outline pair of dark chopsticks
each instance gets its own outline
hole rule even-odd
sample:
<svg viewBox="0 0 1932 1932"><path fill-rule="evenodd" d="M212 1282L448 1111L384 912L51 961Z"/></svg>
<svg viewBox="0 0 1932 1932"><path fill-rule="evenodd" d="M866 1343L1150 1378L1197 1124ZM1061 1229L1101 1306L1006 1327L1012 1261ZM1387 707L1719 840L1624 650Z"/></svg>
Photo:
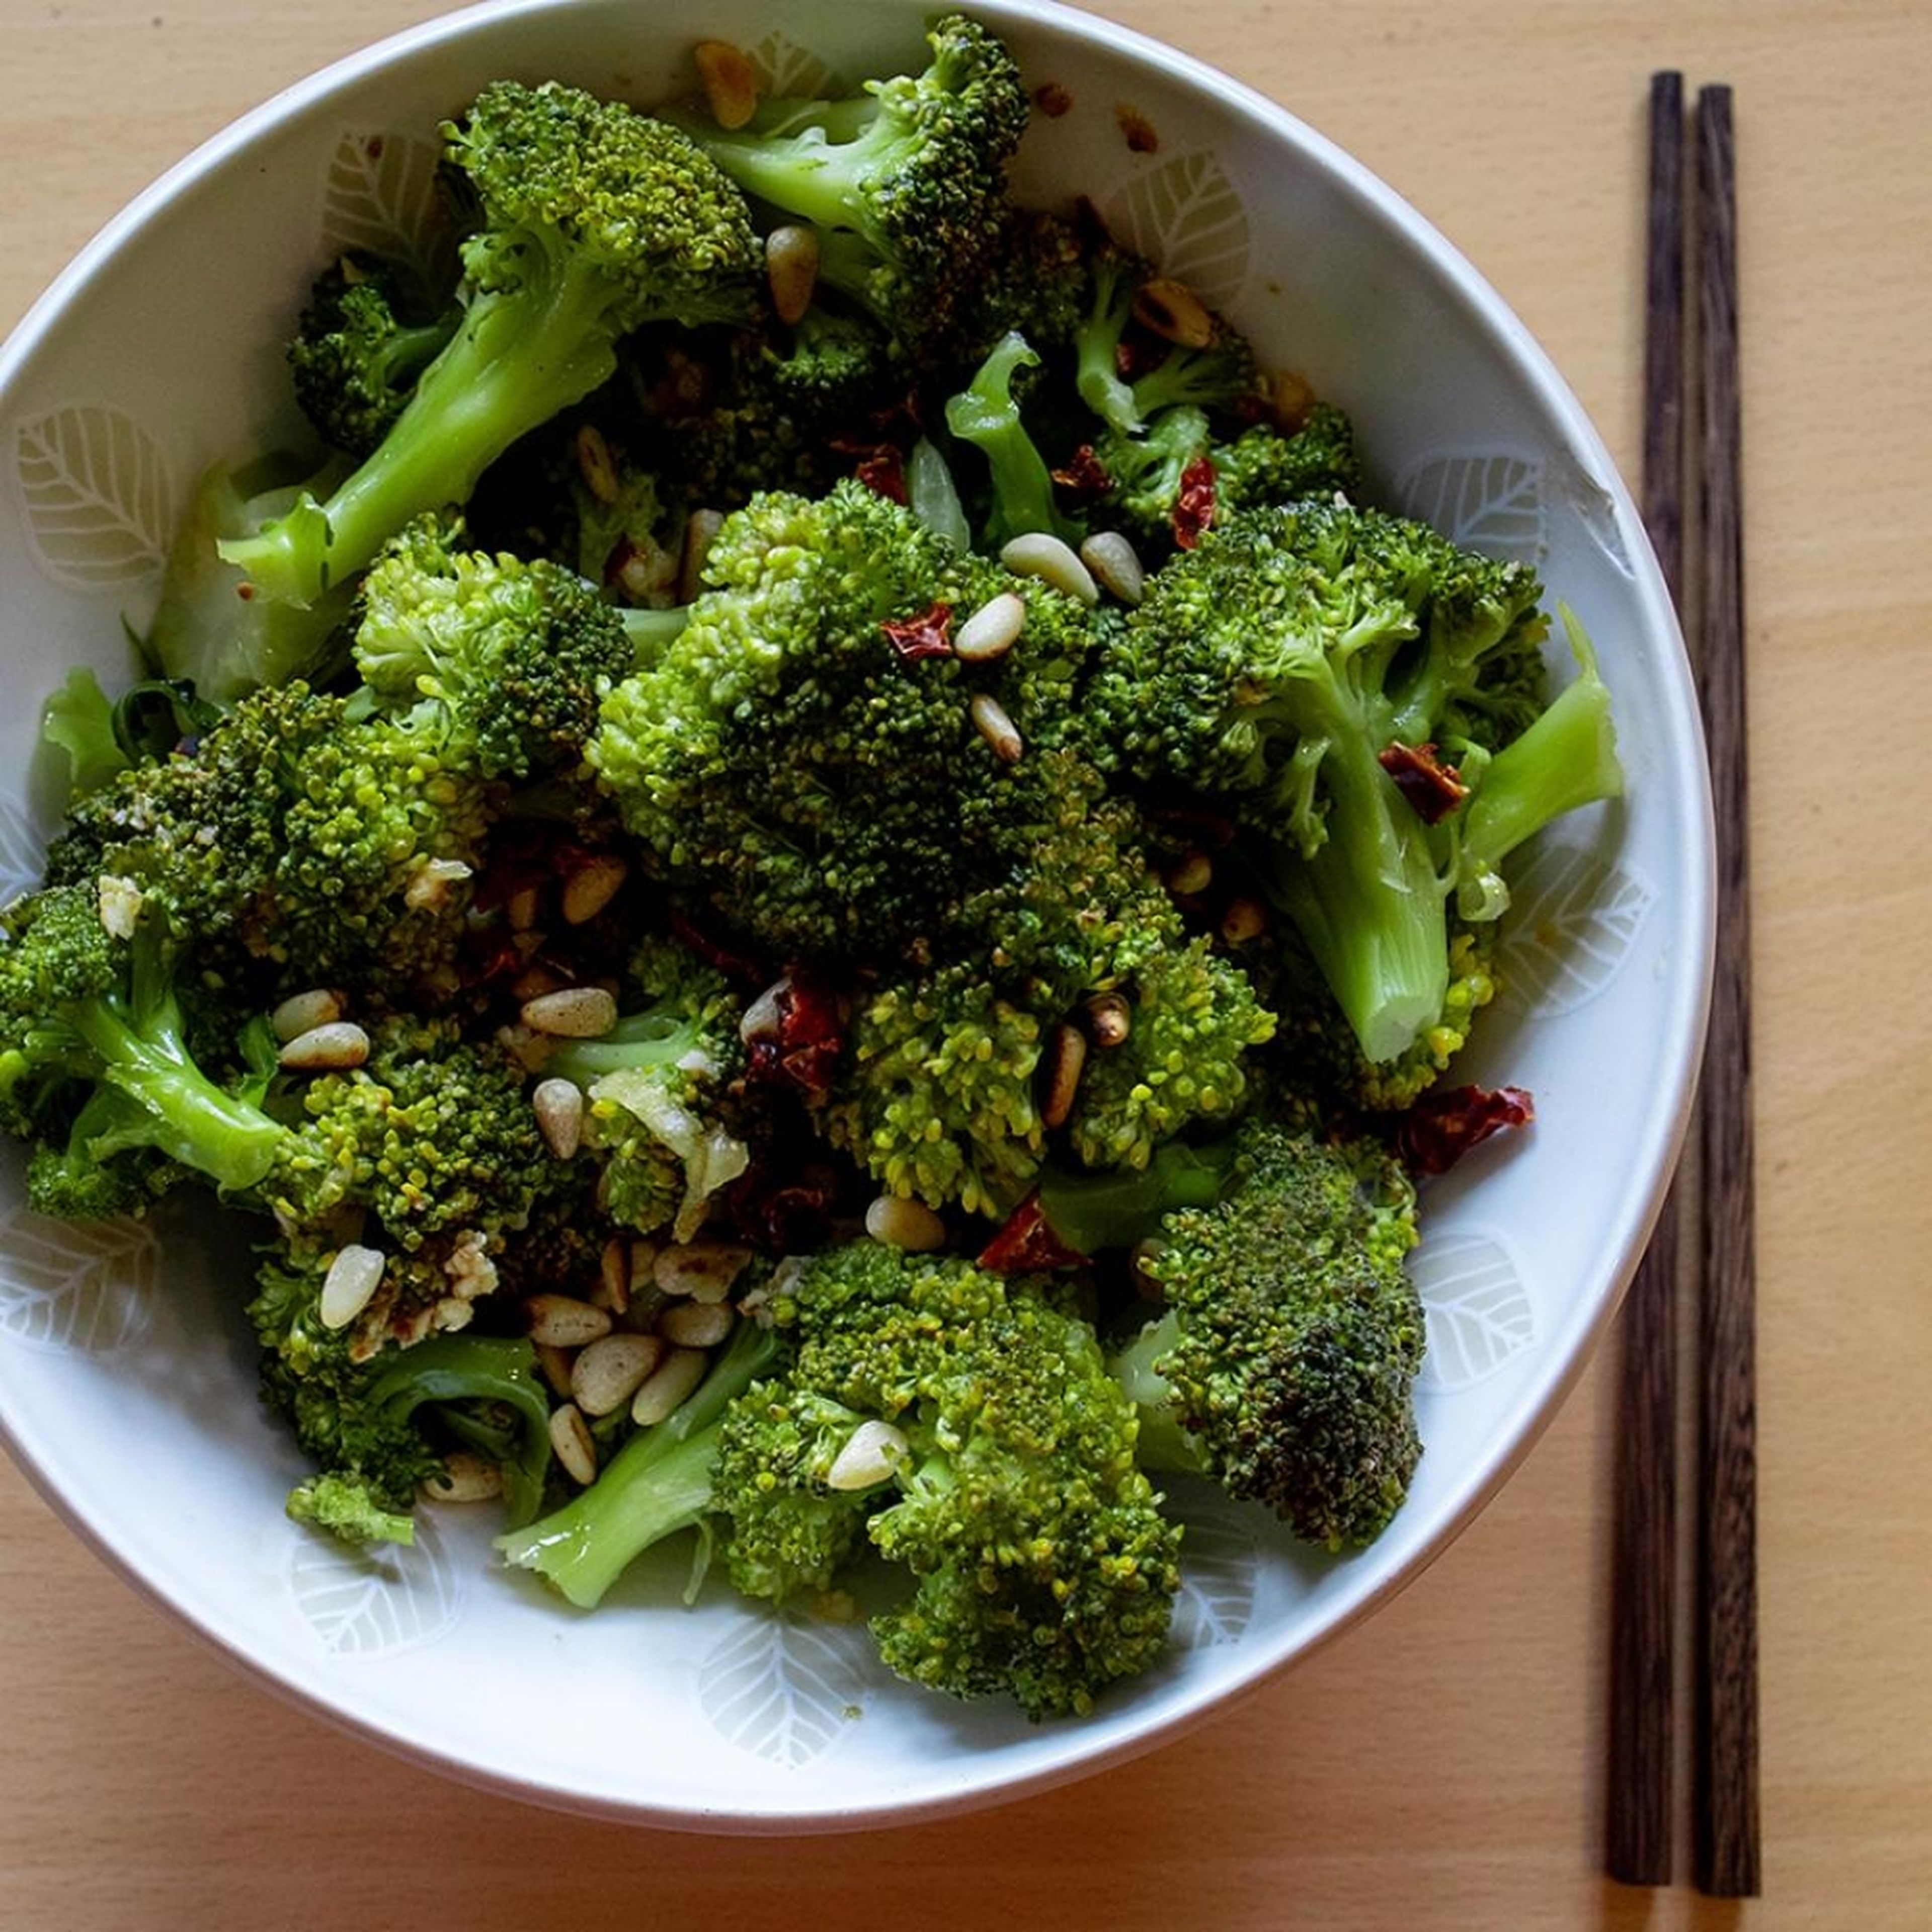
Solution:
<svg viewBox="0 0 1932 1932"><path fill-rule="evenodd" d="M1678 1287L1695 1282L1697 1430L1693 1780L1693 1875L1700 1891L1720 1897L1756 1895L1760 1888L1756 1567L1755 1284L1735 164L1731 89L1703 86L1688 123L1682 75L1666 71L1652 80L1645 386L1643 514L1694 652L1707 738L1716 826L1716 970L1694 1135L1699 1168L1695 1239L1682 1184L1673 1186L1625 1304L1620 1400L1606 1865L1613 1877L1640 1886L1672 1882L1676 1820Z"/></svg>

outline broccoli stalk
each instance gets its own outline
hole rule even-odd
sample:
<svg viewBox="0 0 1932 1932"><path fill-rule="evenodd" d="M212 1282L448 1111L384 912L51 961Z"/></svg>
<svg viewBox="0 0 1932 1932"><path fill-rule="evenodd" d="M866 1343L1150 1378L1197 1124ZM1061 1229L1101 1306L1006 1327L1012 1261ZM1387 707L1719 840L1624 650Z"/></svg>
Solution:
<svg viewBox="0 0 1932 1932"><path fill-rule="evenodd" d="M369 456L325 498L309 492L250 535L227 537L218 545L221 559L244 572L260 602L308 607L363 570L389 538L416 516L467 500L484 470L514 443L590 394L614 373L617 339L651 320L673 317L689 326L746 317L757 254L743 199L686 136L666 123L551 82L536 87L497 81L479 93L462 122L446 128L450 159L475 188L482 224L463 247L464 314L454 335L420 373L403 409Z"/></svg>
<svg viewBox="0 0 1932 1932"><path fill-rule="evenodd" d="M947 400L946 422L953 436L979 448L988 465L992 495L982 533L985 548L996 552L1013 538L1039 532L1077 540L1079 529L1056 508L1052 474L1022 419L1015 383L1018 372L1037 367L1041 359L1022 334L1010 332L986 358L965 388Z"/></svg>
<svg viewBox="0 0 1932 1932"><path fill-rule="evenodd" d="M540 1520L499 1537L496 1546L510 1564L536 1572L579 1608L594 1607L628 1567L646 1550L684 1530L704 1528L714 1510L713 1478L722 1418L733 1402L778 1361L784 1345L773 1330L743 1319L715 1358L703 1382L667 1418L633 1433L584 1491ZM701 1551L692 1587L701 1580L706 1554Z"/></svg>

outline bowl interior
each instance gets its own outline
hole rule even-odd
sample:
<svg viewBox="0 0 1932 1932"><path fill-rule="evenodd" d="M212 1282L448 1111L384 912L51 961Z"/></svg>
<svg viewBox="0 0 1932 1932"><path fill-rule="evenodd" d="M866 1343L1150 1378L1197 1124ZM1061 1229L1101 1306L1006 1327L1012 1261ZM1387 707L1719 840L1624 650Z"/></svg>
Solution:
<svg viewBox="0 0 1932 1932"><path fill-rule="evenodd" d="M1169 1661L1084 1721L1032 1726L1000 1706L959 1708L897 1685L870 1662L862 1630L755 1614L716 1587L686 1607L679 1562L647 1569L586 1617L491 1564L485 1524L452 1510L431 1517L416 1548L362 1561L297 1530L281 1514L296 1458L258 1411L241 1306L247 1256L187 1215L80 1231L28 1214L12 1150L0 1162L0 1420L13 1453L70 1522L129 1577L282 1693L454 1774L560 1806L711 1829L799 1831L916 1817L1055 1782L1153 1744L1348 1626L1416 1573L1491 1494L1552 1412L1608 1320L1648 1228L1682 1130L1708 974L1708 815L1690 682L1668 604L1633 507L1597 436L1539 350L1468 266L1394 195L1308 129L1220 76L1088 16L1034 4L983 6L1058 110L1037 116L1019 165L1022 191L1054 205L1084 192L1124 237L1235 316L1265 354L1354 412L1382 498L1480 548L1533 562L1594 638L1616 704L1628 796L1564 823L1525 867L1505 941L1508 989L1471 1058L1470 1076L1531 1088L1537 1124L1431 1185L1416 1275L1428 1306L1430 1352L1418 1397L1426 1450L1407 1508L1372 1550L1342 1560L1310 1556L1250 1514L1190 1494L1186 1584ZM922 8L877 0L685 7L585 0L476 10L405 35L282 95L182 164L86 250L0 355L0 658L10 698L0 727L0 895L28 883L56 814L55 777L37 747L39 704L76 662L118 679L132 668L123 626L146 620L172 524L207 464L303 438L288 399L280 346L314 270L345 244L438 250L430 188L436 124L490 77L554 76L647 104L686 85L688 44L710 35L749 48L776 92L807 92L920 58Z"/></svg>

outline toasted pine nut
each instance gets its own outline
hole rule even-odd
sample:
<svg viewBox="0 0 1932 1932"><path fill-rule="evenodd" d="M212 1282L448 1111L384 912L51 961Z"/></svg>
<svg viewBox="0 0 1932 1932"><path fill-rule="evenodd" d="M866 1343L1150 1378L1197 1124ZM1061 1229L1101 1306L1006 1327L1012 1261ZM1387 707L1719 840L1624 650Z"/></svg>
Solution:
<svg viewBox="0 0 1932 1932"><path fill-rule="evenodd" d="M662 1422L674 1411L700 1383L709 1366L709 1358L701 1348L672 1346L636 1390L631 1407L632 1420L642 1426Z"/></svg>
<svg viewBox="0 0 1932 1932"><path fill-rule="evenodd" d="M539 1082L532 1094L532 1108L547 1146L557 1159L568 1161L575 1154L580 1144L584 1112L584 1094L573 1081L554 1076Z"/></svg>
<svg viewBox="0 0 1932 1932"><path fill-rule="evenodd" d="M628 1308L631 1295L631 1278L628 1241L622 1236L612 1236L605 1241L600 1252L597 1284L587 1294L593 1306L610 1311L614 1316L621 1316Z"/></svg>
<svg viewBox="0 0 1932 1932"><path fill-rule="evenodd" d="M658 1318L658 1331L667 1341L683 1347L707 1348L725 1340L738 1318L735 1310L723 1302L702 1303L692 1300L680 1300L667 1306Z"/></svg>
<svg viewBox="0 0 1932 1932"><path fill-rule="evenodd" d="M1144 285L1136 294L1133 307L1136 320L1156 334L1180 346L1204 349L1214 341L1216 330L1214 317L1197 295L1185 284L1171 278L1158 278Z"/></svg>
<svg viewBox="0 0 1932 1932"><path fill-rule="evenodd" d="M758 90L756 74L744 52L733 44L720 40L709 40L698 43L692 52L708 106L720 128L728 130L743 128L757 110Z"/></svg>
<svg viewBox="0 0 1932 1932"><path fill-rule="evenodd" d="M667 1345L656 1336L616 1332L588 1345L578 1353L571 1370L571 1394L584 1414L598 1416L614 1413L628 1402L663 1355Z"/></svg>
<svg viewBox="0 0 1932 1932"><path fill-rule="evenodd" d="M456 1450L445 1456L441 1471L419 1485L419 1492L426 1500L437 1503L460 1504L491 1500L502 1495L503 1487L501 1466L472 1450Z"/></svg>
<svg viewBox="0 0 1932 1932"><path fill-rule="evenodd" d="M1040 1111L1042 1124L1051 1130L1064 1125L1072 1112L1087 1054L1087 1036L1077 1028L1062 1022L1053 1030L1048 1050L1046 1091Z"/></svg>
<svg viewBox="0 0 1932 1932"><path fill-rule="evenodd" d="M416 867L405 886L403 897L406 907L414 910L431 910L442 906L448 898L451 888L472 875L472 868L464 862L452 859L431 859Z"/></svg>
<svg viewBox="0 0 1932 1932"><path fill-rule="evenodd" d="M1007 764L1016 762L1023 753L1023 742L1016 726L1003 705L988 693L975 693L968 709L975 727L998 758Z"/></svg>
<svg viewBox="0 0 1932 1932"><path fill-rule="evenodd" d="M332 1330L345 1328L364 1311L379 1285L386 1265L383 1253L371 1247L352 1244L339 1249L330 1263L319 1296L318 1313L324 1327Z"/></svg>
<svg viewBox="0 0 1932 1932"><path fill-rule="evenodd" d="M788 224L774 228L766 238L765 248L767 285L778 319L788 326L797 322L808 310L816 289L820 250L816 230L806 224Z"/></svg>
<svg viewBox="0 0 1932 1932"><path fill-rule="evenodd" d="M566 1038L596 1038L608 1031L618 1018L616 999L605 988L579 985L540 995L524 1002L519 1013L523 1023L537 1033Z"/></svg>
<svg viewBox="0 0 1932 1932"><path fill-rule="evenodd" d="M1268 377L1265 387L1270 412L1280 426L1291 432L1303 425L1316 398L1312 386L1300 374L1290 370L1277 370Z"/></svg>
<svg viewBox="0 0 1932 1932"><path fill-rule="evenodd" d="M280 1066L292 1071L348 1070L364 1064L370 1052L370 1040L364 1029L352 1022L337 1021L314 1027L283 1044L278 1058Z"/></svg>
<svg viewBox="0 0 1932 1932"><path fill-rule="evenodd" d="M1131 540L1118 531L1100 531L1088 536L1082 544L1078 555L1097 581L1123 603L1136 606L1142 602L1144 592L1144 569Z"/></svg>
<svg viewBox="0 0 1932 1932"><path fill-rule="evenodd" d="M1088 1033L1094 1046L1108 1050L1125 1042L1131 1029L1131 1010L1126 999L1118 993L1111 992L1096 995L1088 1003Z"/></svg>
<svg viewBox="0 0 1932 1932"><path fill-rule="evenodd" d="M910 1198L888 1194L876 1197L867 1207L864 1223L867 1234L883 1244L911 1252L931 1252L944 1245L947 1237L945 1225L936 1213L922 1202Z"/></svg>
<svg viewBox="0 0 1932 1932"><path fill-rule="evenodd" d="M346 1006L342 995L332 989L315 988L286 998L274 1010L270 1022L278 1042L286 1043L316 1028L338 1022L346 1016Z"/></svg>
<svg viewBox="0 0 1932 1932"><path fill-rule="evenodd" d="M890 1479L909 1454L910 1443L903 1432L890 1423L878 1419L869 1419L860 1424L839 1450L826 1474L826 1487L836 1492L851 1492L871 1489Z"/></svg>
<svg viewBox="0 0 1932 1932"><path fill-rule="evenodd" d="M651 1274L655 1286L664 1294L704 1303L721 1303L751 1258L749 1249L723 1242L698 1241L663 1247L656 1256Z"/></svg>
<svg viewBox="0 0 1932 1932"><path fill-rule="evenodd" d="M784 1002L791 989L789 977L782 977L759 994L743 1011L740 1024L740 1039L748 1045L759 1040L776 1038L782 1030Z"/></svg>
<svg viewBox="0 0 1932 1932"><path fill-rule="evenodd" d="M548 1428L553 1450L566 1472L580 1486L586 1486L594 1480L598 1470L596 1446L584 1416L574 1403L566 1403L551 1413Z"/></svg>
<svg viewBox="0 0 1932 1932"><path fill-rule="evenodd" d="M1005 655L1022 634L1027 613L1024 599L1016 592L1007 592L997 595L974 612L963 623L952 640L954 656L968 662L988 661Z"/></svg>
<svg viewBox="0 0 1932 1932"><path fill-rule="evenodd" d="M1046 532L1030 532L1012 538L1001 549L1001 561L1016 574L1034 577L1090 605L1097 603L1100 592L1091 573L1078 555L1063 539Z"/></svg>
<svg viewBox="0 0 1932 1932"><path fill-rule="evenodd" d="M519 887L505 902L505 917L512 932L525 933L534 929L541 912L541 895L537 887L532 885Z"/></svg>
<svg viewBox="0 0 1932 1932"><path fill-rule="evenodd" d="M566 877L562 892L561 908L565 922L573 926L585 924L606 909L626 880L629 870L624 860L612 854L596 855Z"/></svg>
<svg viewBox="0 0 1932 1932"><path fill-rule="evenodd" d="M1267 908L1262 902L1249 896L1240 896L1230 901L1223 913L1220 928L1222 938L1229 944L1240 945L1257 938L1268 929L1269 920Z"/></svg>
<svg viewBox="0 0 1932 1932"><path fill-rule="evenodd" d="M562 1398L568 1398L571 1393L571 1370L572 1357L570 1351L553 1343L536 1342L532 1345L540 1370L553 1393Z"/></svg>
<svg viewBox="0 0 1932 1932"><path fill-rule="evenodd" d="M528 1297L523 1304L529 1336L534 1342L566 1348L581 1347L609 1334L613 1324L610 1313L586 1300L553 1293L541 1293Z"/></svg>
<svg viewBox="0 0 1932 1932"><path fill-rule="evenodd" d="M614 503L622 493L617 484L617 465L610 460L610 446L604 440L604 433L594 422L579 424L576 436L577 473L584 478L584 486L601 503Z"/></svg>
<svg viewBox="0 0 1932 1932"><path fill-rule="evenodd" d="M1213 860L1205 853L1196 849L1184 854L1166 873L1166 883L1169 891L1180 897L1194 897L1207 890L1213 880Z"/></svg>

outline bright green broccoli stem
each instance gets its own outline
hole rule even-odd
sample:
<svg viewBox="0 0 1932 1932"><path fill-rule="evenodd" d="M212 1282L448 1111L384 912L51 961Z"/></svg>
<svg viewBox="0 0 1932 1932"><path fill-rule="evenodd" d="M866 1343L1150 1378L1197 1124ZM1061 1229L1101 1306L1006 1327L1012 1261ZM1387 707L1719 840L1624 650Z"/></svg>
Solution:
<svg viewBox="0 0 1932 1932"><path fill-rule="evenodd" d="M1574 612L1562 610L1568 640L1577 662L1577 674L1527 728L1483 766L1465 814L1458 854L1458 910L1469 920L1495 919L1507 908L1509 896L1501 868L1510 853L1548 823L1574 808L1621 794L1623 782L1607 688L1600 678L1592 648Z"/></svg>
<svg viewBox="0 0 1932 1932"><path fill-rule="evenodd" d="M1138 1419L1135 1458L1142 1468L1154 1472L1196 1474L1210 1474L1198 1448L1182 1426L1175 1408L1175 1390L1157 1366L1172 1351L1180 1337L1180 1317L1171 1310L1150 1322L1110 1358L1110 1366L1115 1381L1136 1407Z"/></svg>
<svg viewBox="0 0 1932 1932"><path fill-rule="evenodd" d="M609 1074L641 1069L672 1066L701 1046L701 1026L693 1014L667 1004L624 1015L604 1034L594 1039L566 1040L545 1061L545 1073L568 1078L585 1088Z"/></svg>
<svg viewBox="0 0 1932 1932"><path fill-rule="evenodd" d="M988 464L992 494L991 510L983 534L987 548L996 551L1013 538L1038 532L1076 539L1078 530L1060 515L1054 503L1052 475L1022 421L1012 382L1018 370L1038 366L1040 358L1021 334L1010 332L982 363L966 389L950 398L945 406L947 426L954 436L979 448Z"/></svg>
<svg viewBox="0 0 1932 1932"><path fill-rule="evenodd" d="M482 291L472 299L458 334L423 372L408 403L376 450L322 502L309 494L252 536L220 541L219 556L246 573L259 598L305 608L364 571L386 542L418 515L467 502L482 472L513 443L586 396L614 373L618 320L631 298L619 283L578 256L560 238L532 228L524 233L528 249L544 259L526 265L516 290Z"/></svg>
<svg viewBox="0 0 1932 1932"><path fill-rule="evenodd" d="M592 1608L638 1556L681 1531L701 1526L711 1515L719 1426L728 1406L778 1359L781 1344L770 1330L742 1320L696 1390L668 1418L632 1436L586 1490L536 1523L497 1538L496 1546L510 1564L538 1572L575 1606Z"/></svg>
<svg viewBox="0 0 1932 1932"><path fill-rule="evenodd" d="M1376 748L1353 717L1341 717L1326 741L1320 771L1328 800L1324 836L1311 851L1286 838L1270 841L1260 860L1268 894L1294 922L1369 1061L1394 1060L1441 1016L1449 981L1446 894L1424 824L1378 761Z"/></svg>
<svg viewBox="0 0 1932 1932"><path fill-rule="evenodd" d="M1174 1140L1158 1148L1144 1168L1073 1172L1053 1168L1043 1171L1036 1196L1039 1209L1059 1240L1084 1256L1131 1247L1155 1229L1162 1215L1179 1208L1212 1206L1234 1176L1238 1142L1231 1136L1198 1146Z"/></svg>
<svg viewBox="0 0 1932 1932"><path fill-rule="evenodd" d="M514 1529L530 1522L540 1508L550 1459L549 1400L532 1346L523 1338L459 1334L434 1336L397 1352L378 1367L364 1390L364 1400L400 1424L424 1405L466 1405L465 1409L448 1408L443 1418L451 1430L496 1458L501 1471L506 1520ZM475 1420L478 1408L502 1409L511 1419L508 1428Z"/></svg>

